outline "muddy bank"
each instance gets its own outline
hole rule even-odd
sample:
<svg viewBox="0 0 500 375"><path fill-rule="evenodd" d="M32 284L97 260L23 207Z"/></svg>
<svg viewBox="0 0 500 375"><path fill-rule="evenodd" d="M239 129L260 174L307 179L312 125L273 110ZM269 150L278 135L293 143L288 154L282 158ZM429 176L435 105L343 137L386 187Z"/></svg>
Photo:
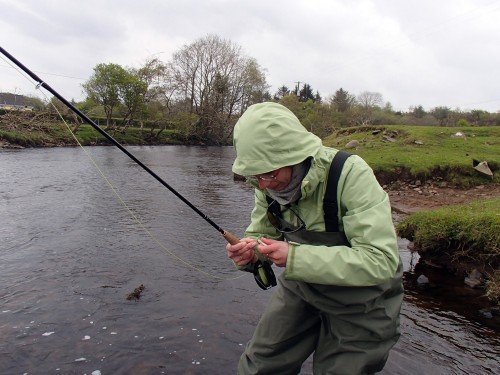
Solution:
<svg viewBox="0 0 500 375"><path fill-rule="evenodd" d="M439 183L443 186L433 182L422 184L395 182L389 185L384 185L385 190L388 192L393 210L402 214L409 214L424 210L428 210L450 205L469 203L474 200L485 199L500 197L500 185L494 184L481 185L468 189L464 189L446 186L446 182Z"/></svg>

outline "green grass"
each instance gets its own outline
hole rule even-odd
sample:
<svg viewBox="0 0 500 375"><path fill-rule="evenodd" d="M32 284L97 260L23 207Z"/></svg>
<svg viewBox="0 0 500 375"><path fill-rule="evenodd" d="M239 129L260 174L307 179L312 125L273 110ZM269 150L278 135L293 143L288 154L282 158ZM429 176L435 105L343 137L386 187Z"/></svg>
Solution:
<svg viewBox="0 0 500 375"><path fill-rule="evenodd" d="M43 124L35 127L19 125L15 130L4 130L0 129L0 140L25 147L42 147L61 146L76 145L76 142L67 128L64 124ZM177 133L175 130L168 129L163 131L158 137L151 137L150 129L141 130L140 128L127 128L126 131L107 131L111 136L120 143L126 145L167 144L179 144ZM89 125L81 125L75 134L82 145L104 145L111 143ZM155 133L159 132L156 129Z"/></svg>
<svg viewBox="0 0 500 375"><path fill-rule="evenodd" d="M413 241L420 255L425 259L440 258L444 256L450 259L451 264L469 263L478 266L490 274L490 281L487 292L490 298L496 300L500 299L499 269L500 263L500 198L477 201L468 204L449 206L436 210L418 212L406 218L397 225L398 235Z"/></svg>
<svg viewBox="0 0 500 375"><path fill-rule="evenodd" d="M25 147L54 146L65 145L69 142L76 143L71 139L71 137L65 126L59 125L50 126L42 125L37 126L20 126L13 130L6 130L0 129L0 139L8 142L12 144L19 145Z"/></svg>
<svg viewBox="0 0 500 375"><path fill-rule="evenodd" d="M407 180L416 179L425 180L438 177L456 186L466 187L475 185L500 182L500 127L442 127L420 126L366 126L340 129L323 140L325 145L341 149L351 140L359 141L359 147L347 151L360 155L371 165L380 181L386 183L398 180ZM487 295L491 300L500 301L500 209L500 198L478 201L465 205L449 206L433 211L418 212L404 219L397 227L400 236L413 241L418 252L423 259L428 259L456 270L471 267L477 267L488 274ZM493 178L483 175L472 168L473 159L480 161L486 160L494 174ZM465 134L465 138L453 137L458 132Z"/></svg>
<svg viewBox="0 0 500 375"><path fill-rule="evenodd" d="M358 154L366 160L378 175L385 175L390 181L402 176L427 180L433 177L439 176L456 185L463 186L470 186L492 182L499 183L500 179L498 175L494 173L494 179L476 172L472 167L473 158L480 161L486 160L493 172L500 170L500 127L446 127L424 126L370 126L346 128L340 129L324 139L325 145L341 149L351 140L358 140L361 144L355 149L348 149L349 152ZM462 132L467 138L452 137L458 132ZM384 140L384 136L392 138L394 142ZM379 134L371 134L376 130L380 130Z"/></svg>

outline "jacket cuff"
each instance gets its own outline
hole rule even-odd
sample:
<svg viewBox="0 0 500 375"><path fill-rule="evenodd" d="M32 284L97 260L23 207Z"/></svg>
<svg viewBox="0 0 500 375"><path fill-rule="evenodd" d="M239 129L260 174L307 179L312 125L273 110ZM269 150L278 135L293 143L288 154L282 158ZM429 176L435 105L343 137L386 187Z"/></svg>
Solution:
<svg viewBox="0 0 500 375"><path fill-rule="evenodd" d="M294 268L295 255L297 244L293 242L288 242L289 248L286 266L285 268L284 275L285 279L289 279L288 278L293 276Z"/></svg>

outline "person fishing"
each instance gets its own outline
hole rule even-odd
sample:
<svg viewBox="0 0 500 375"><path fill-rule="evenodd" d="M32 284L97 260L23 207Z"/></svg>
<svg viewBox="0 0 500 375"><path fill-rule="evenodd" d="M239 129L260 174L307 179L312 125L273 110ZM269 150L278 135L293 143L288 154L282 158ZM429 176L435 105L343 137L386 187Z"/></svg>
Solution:
<svg viewBox="0 0 500 375"><path fill-rule="evenodd" d="M234 127L234 146L236 151L233 172L246 177L248 183L255 188L255 206L251 213L251 221L242 240L226 246L228 257L241 269L251 269L255 258L284 269L279 278L278 288L271 298L238 364L238 374L299 374L303 362L313 353L313 372L320 374L370 374L383 370L390 350L399 338L399 315L403 297L402 270L388 196L378 183L371 169L362 158L323 146L321 139L305 129L295 115L285 107L276 103L267 102L249 106Z"/></svg>

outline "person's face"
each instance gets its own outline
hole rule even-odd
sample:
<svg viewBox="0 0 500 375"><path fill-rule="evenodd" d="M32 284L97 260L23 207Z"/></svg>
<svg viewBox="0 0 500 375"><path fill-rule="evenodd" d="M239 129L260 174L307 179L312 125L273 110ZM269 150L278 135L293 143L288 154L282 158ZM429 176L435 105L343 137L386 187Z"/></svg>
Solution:
<svg viewBox="0 0 500 375"><path fill-rule="evenodd" d="M258 181L258 185L260 189L269 189L277 191L280 191L284 189L289 185L291 179L292 171L292 166L287 166L265 174L256 175L255 177Z"/></svg>

